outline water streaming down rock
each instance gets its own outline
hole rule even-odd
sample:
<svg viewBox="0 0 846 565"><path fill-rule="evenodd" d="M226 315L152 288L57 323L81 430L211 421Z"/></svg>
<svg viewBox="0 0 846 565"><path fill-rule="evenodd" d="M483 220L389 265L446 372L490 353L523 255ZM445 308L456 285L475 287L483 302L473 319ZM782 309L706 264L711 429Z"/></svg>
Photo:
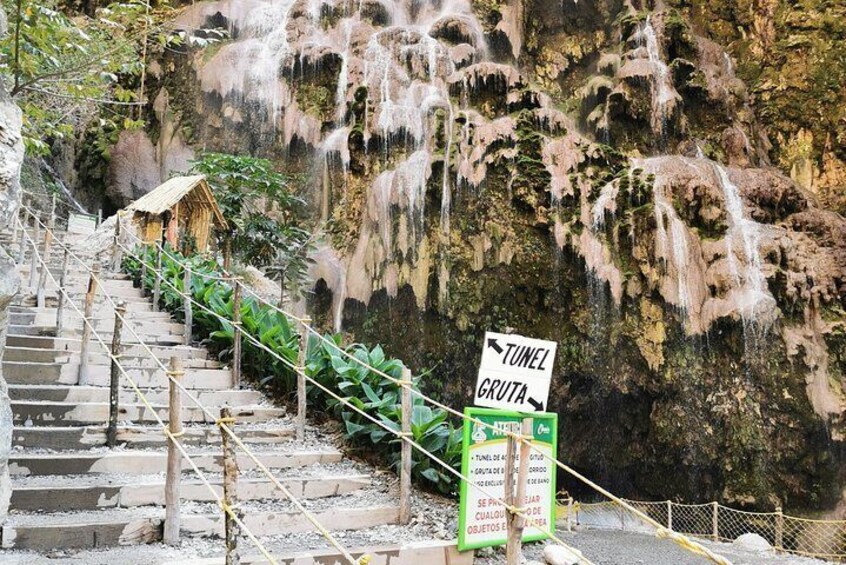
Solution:
<svg viewBox="0 0 846 565"><path fill-rule="evenodd" d="M654 132L662 136L666 135L667 125L670 117L674 111L675 106L681 99L673 84L669 68L662 58L661 49L655 29L652 24L652 16L650 13L634 35L636 39L646 50L649 63L651 67L652 109L652 127Z"/></svg>
<svg viewBox="0 0 846 565"><path fill-rule="evenodd" d="M718 317L737 316L746 323L761 322L763 326L769 325L776 315L775 301L768 288L760 251L761 226L747 216L738 187L730 180L728 171L720 164L703 157L694 158L665 156L633 160L632 167L643 171L654 178L652 189L655 224L655 258L663 266L659 279L659 289L665 301L678 307L685 321L686 331L690 334L703 333ZM680 215L677 206L685 206L687 198L719 200L705 214L712 218L718 217L721 209L727 223L722 238L702 241ZM595 206L606 207L601 195ZM599 218L599 211L595 209L594 219ZM693 191L702 191L697 197Z"/></svg>
<svg viewBox="0 0 846 565"><path fill-rule="evenodd" d="M332 200L332 171L341 171L344 197L346 193L346 184L351 160L348 142L349 132L349 127L339 127L327 136L321 144L315 162L316 166L315 175L319 186L320 202L320 217L323 222L328 221L331 212Z"/></svg>
<svg viewBox="0 0 846 565"><path fill-rule="evenodd" d="M366 152L378 148L383 172L372 177L357 248L342 261L350 268L365 268L364 277L373 281L365 292L365 284L352 284L362 292L344 292L352 298L367 301L370 292L384 285L392 292L415 268L414 261L423 256L406 248L421 236L426 187L435 153L443 153L440 230L448 236L452 192L450 170L455 116L450 90L458 70L477 62L487 52L484 36L467 0L381 2L358 2L321 0L273 2L258 0L247 8L223 1L194 6L180 20L198 27L206 18L218 13L227 19L235 41L222 46L209 60L200 63L199 77L203 91L221 96L231 115L243 120L247 112L264 127L283 132L282 140L287 147L297 140L316 152L315 178L319 189L321 218L328 220L333 212L335 179L342 179L345 189L350 156L347 139L353 126L361 134ZM320 119L301 105L310 103L299 94L306 89L332 88L333 108ZM356 123L348 123L351 102L366 87L363 115L353 116ZM380 250L361 251L364 244L376 244L368 232L367 222L377 222ZM401 245L401 263L394 264L394 244ZM392 208L406 215L392 222ZM334 129L327 130L325 123L334 123Z"/></svg>
<svg viewBox="0 0 846 565"><path fill-rule="evenodd" d="M347 107L347 93L349 85L349 69L350 47L353 23L349 18L342 20L341 25L344 37L344 47L341 56L341 64L335 96L336 100L336 120L340 127L345 124Z"/></svg>
<svg viewBox="0 0 846 565"><path fill-rule="evenodd" d="M740 312L745 322L763 321L767 323L771 322L775 312L775 301L768 289L762 266L759 244L761 226L746 215L738 187L731 181L725 168L717 162L711 162L724 196L726 210L731 221L731 225L725 237L726 252L732 275L740 292L737 301ZM744 257L742 267L738 259L735 244L738 238L741 243ZM769 315L769 320L762 320L763 315Z"/></svg>

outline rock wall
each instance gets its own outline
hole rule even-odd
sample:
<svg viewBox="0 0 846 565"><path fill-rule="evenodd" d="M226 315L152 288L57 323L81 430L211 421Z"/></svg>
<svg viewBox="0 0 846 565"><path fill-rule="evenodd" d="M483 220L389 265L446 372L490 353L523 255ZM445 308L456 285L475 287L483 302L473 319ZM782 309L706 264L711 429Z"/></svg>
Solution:
<svg viewBox="0 0 846 565"><path fill-rule="evenodd" d="M167 106L167 119L154 115L144 160L152 170L154 141L179 139L196 148L261 154L306 177L315 219L326 235L315 257L313 315L329 329L342 327L357 339L382 343L416 369L434 368L423 386L459 406L470 399L483 331L509 328L560 342L551 407L561 415L561 456L624 495L697 500L714 498L761 508L832 508L846 480L844 465L846 350L846 220L770 164L782 164L770 132L758 118L761 100L742 78L737 61L687 9L663 2L499 0L403 1L259 0L247 10L227 1L199 2L184 10L175 25L192 31L209 25L227 27L232 38L211 48L168 54L149 83L156 113Z"/></svg>
<svg viewBox="0 0 846 565"><path fill-rule="evenodd" d="M0 225L7 226L14 220L20 187L19 176L24 151L21 136L21 111L8 96L3 86L0 84ZM8 462L12 440L12 415L6 382L2 375L2 364L0 363L0 520L4 519L8 510L11 491L8 467ZM18 289L19 281L14 261L0 248L0 361L1 363L5 345L8 320L8 307ZM5 35L7 27L5 12L0 8L0 35Z"/></svg>
<svg viewBox="0 0 846 565"><path fill-rule="evenodd" d="M694 3L676 1L668 2L680 9L695 27L725 46L736 62L736 74L749 85L749 93L755 100L759 118L766 124L772 143L769 152L773 161L805 189L816 193L830 207L846 215L846 91L843 87L846 81L846 6L841 2L810 1L799 4L783 0L749 0L737 1L712 0Z"/></svg>

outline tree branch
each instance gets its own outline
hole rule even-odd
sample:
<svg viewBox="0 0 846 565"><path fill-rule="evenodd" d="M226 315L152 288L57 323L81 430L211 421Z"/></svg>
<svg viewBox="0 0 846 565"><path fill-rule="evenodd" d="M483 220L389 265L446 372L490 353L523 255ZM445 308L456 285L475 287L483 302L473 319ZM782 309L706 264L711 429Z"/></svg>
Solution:
<svg viewBox="0 0 846 565"><path fill-rule="evenodd" d="M39 93L60 98L90 102L101 104L108 104L122 106L142 106L146 104L144 101L127 102L113 100L94 98L82 96L76 96L54 92L47 90L38 88L31 86L24 86L20 89L23 90Z"/></svg>
<svg viewBox="0 0 846 565"><path fill-rule="evenodd" d="M22 0L16 0L16 23L14 43L14 89L18 88L20 81L20 64L19 60L20 48L20 34L22 14Z"/></svg>

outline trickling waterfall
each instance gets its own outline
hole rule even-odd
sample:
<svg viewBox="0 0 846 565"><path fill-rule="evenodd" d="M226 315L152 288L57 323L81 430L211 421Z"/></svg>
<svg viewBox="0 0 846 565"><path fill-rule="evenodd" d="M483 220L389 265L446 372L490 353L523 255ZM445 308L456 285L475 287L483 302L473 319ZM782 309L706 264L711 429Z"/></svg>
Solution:
<svg viewBox="0 0 846 565"><path fill-rule="evenodd" d="M688 281L688 274L690 255L688 243L688 229L672 205L662 193L656 190L654 199L655 203L655 216L657 228L657 236L658 256L664 259L675 273L677 301L677 306L685 315L691 307L691 294ZM666 226L669 222L669 234Z"/></svg>
<svg viewBox="0 0 846 565"><path fill-rule="evenodd" d="M336 91L336 122L340 125L344 125L346 113L347 91L349 79L349 68L350 48L352 29L352 21L346 18L342 23L344 39L344 48L341 54L341 66L338 78L338 83Z"/></svg>
<svg viewBox="0 0 846 565"><path fill-rule="evenodd" d="M618 190L618 184L613 182L609 182L601 189L600 194L593 206L592 211L592 226L595 231L601 230L604 226L606 212L617 196Z"/></svg>
<svg viewBox="0 0 846 565"><path fill-rule="evenodd" d="M40 165L49 175L54 182L58 185L66 200L72 204L78 211L84 214L88 214L85 208L74 197L71 190L67 186L61 177L46 160L42 159L40 161Z"/></svg>
<svg viewBox="0 0 846 565"><path fill-rule="evenodd" d="M321 195L320 209L321 213L321 220L325 221L329 219L331 203L331 172L334 163L340 163L342 169L344 181L344 189L346 189L346 179L349 171L350 157L348 145L349 127L339 127L327 136L319 148L316 161L318 183Z"/></svg>
<svg viewBox="0 0 846 565"><path fill-rule="evenodd" d="M723 193L726 211L731 223L725 238L727 259L736 285L741 291L738 305L745 322L754 322L762 312L771 310L774 306L774 300L767 287L766 279L762 269L762 262L759 250L760 228L759 224L745 215L743 202L737 187L730 179L725 168L716 162L712 162L713 169ZM738 238L741 244L744 256L742 271L736 254L735 243Z"/></svg>
<svg viewBox="0 0 846 565"><path fill-rule="evenodd" d="M449 112L446 117L447 121L445 125L446 144L443 162L442 193L441 198L440 228L443 235L448 237L450 230L451 192L451 188L449 182L449 169L451 158L454 129L454 118L452 104L449 104Z"/></svg>
<svg viewBox="0 0 846 565"><path fill-rule="evenodd" d="M673 85L670 70L662 58L659 44L656 33L651 21L651 15L648 15L636 33L634 38L646 49L652 72L651 82L652 92L652 125L653 131L661 135L665 134L668 121L672 113L674 104L680 98Z"/></svg>

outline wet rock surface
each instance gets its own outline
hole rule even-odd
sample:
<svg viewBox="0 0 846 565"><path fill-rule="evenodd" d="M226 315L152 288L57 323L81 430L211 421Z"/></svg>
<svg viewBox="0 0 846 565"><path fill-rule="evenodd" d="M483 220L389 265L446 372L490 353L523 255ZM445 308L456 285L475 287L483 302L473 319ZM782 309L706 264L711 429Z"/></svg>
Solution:
<svg viewBox="0 0 846 565"><path fill-rule="evenodd" d="M820 133L781 138L760 115L766 77L754 77L744 53L774 42L784 6L769 15L756 8L740 25L755 28L748 41L717 25L725 13L705 24L710 8L618 2L463 1L439 2L286 1L253 3L201 2L184 9L176 27L226 26L233 37L219 46L161 62L174 71L151 78L149 99L168 100L168 138L196 147L262 154L307 179L302 188L325 232L312 274L316 282L311 308L326 329L344 329L363 341L379 342L417 369L436 367L423 387L458 406L469 401L483 331L510 328L560 343L550 407L561 416L562 455L622 494L721 500L757 507L832 508L846 479L843 469L846 280L846 222L815 194ZM837 149L827 151L826 183L841 177Z"/></svg>

